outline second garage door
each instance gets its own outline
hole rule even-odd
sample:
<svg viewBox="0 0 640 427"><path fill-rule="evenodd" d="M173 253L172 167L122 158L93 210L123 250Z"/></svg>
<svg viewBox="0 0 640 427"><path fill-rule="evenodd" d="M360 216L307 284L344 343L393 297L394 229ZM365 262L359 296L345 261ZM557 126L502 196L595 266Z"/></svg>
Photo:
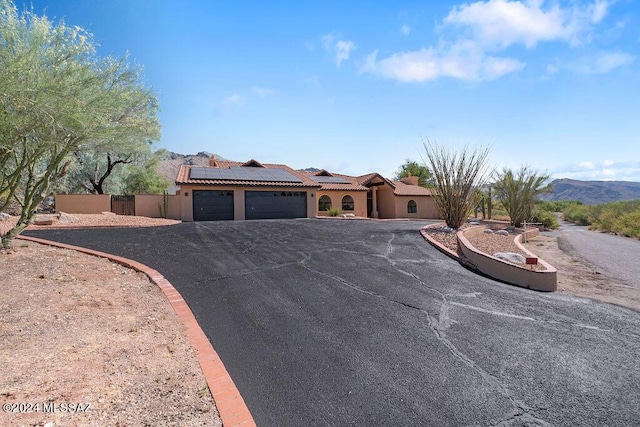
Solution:
<svg viewBox="0 0 640 427"><path fill-rule="evenodd" d="M303 218L307 217L307 192L285 192L263 191L245 191L245 216L246 220L255 219Z"/></svg>

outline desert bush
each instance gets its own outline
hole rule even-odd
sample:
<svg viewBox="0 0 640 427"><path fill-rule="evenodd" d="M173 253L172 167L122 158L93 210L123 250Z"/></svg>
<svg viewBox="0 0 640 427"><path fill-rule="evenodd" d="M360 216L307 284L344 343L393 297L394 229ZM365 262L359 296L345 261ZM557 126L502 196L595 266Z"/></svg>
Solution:
<svg viewBox="0 0 640 427"><path fill-rule="evenodd" d="M563 219L575 223L579 225L590 225L591 223L589 212L589 207L584 205L573 204L575 205L568 205L563 211Z"/></svg>
<svg viewBox="0 0 640 427"><path fill-rule="evenodd" d="M342 210L340 208L336 207L332 207L327 210L327 212L328 216L332 216L334 217L338 216L342 214Z"/></svg>
<svg viewBox="0 0 640 427"><path fill-rule="evenodd" d="M540 201L537 205L540 209L552 212L563 212L565 208L574 204L582 205L583 203L580 201L576 201L572 200L566 201Z"/></svg>
<svg viewBox="0 0 640 427"><path fill-rule="evenodd" d="M634 227L632 220L636 218L636 214L640 215L640 200L634 200L630 201L621 201L591 206L590 211L591 227L597 230L633 236L633 231Z"/></svg>
<svg viewBox="0 0 640 427"><path fill-rule="evenodd" d="M617 222L617 233L625 236L630 237L640 238L640 209L627 213L621 216Z"/></svg>
<svg viewBox="0 0 640 427"><path fill-rule="evenodd" d="M554 212L549 210L546 210L541 207L537 205L532 210L531 215L529 221L538 223L542 223L546 229L557 229L559 226L557 218Z"/></svg>

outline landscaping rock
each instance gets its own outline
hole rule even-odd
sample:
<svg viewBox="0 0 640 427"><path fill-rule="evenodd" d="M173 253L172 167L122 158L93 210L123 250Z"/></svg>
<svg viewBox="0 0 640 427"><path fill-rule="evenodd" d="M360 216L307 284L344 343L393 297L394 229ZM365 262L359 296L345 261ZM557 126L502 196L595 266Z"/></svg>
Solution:
<svg viewBox="0 0 640 427"><path fill-rule="evenodd" d="M492 234L494 233L493 230L489 229L485 229L484 232L486 234Z"/></svg>
<svg viewBox="0 0 640 427"><path fill-rule="evenodd" d="M101 214L106 215L115 216L116 214L112 212L107 211L103 211L102 213L101 211Z"/></svg>
<svg viewBox="0 0 640 427"><path fill-rule="evenodd" d="M2 212L1 214L0 212L0 221L7 221L11 219L11 215L10 215L6 213Z"/></svg>
<svg viewBox="0 0 640 427"><path fill-rule="evenodd" d="M507 236L509 235L509 232L505 230L499 230L495 232L496 235Z"/></svg>
<svg viewBox="0 0 640 427"><path fill-rule="evenodd" d="M53 217L52 217L48 215L37 215L32 224L42 226L47 225L52 225L53 223Z"/></svg>
<svg viewBox="0 0 640 427"><path fill-rule="evenodd" d="M473 221L469 221L469 225L474 226L480 225L480 222L479 221L471 220Z"/></svg>
<svg viewBox="0 0 640 427"><path fill-rule="evenodd" d="M515 264L525 264L526 262L526 258L522 255L517 253L509 252L498 252L493 254L493 257L509 262Z"/></svg>
<svg viewBox="0 0 640 427"><path fill-rule="evenodd" d="M60 223L70 223L77 222L79 219L76 217L72 215L62 212L60 212L58 218Z"/></svg>

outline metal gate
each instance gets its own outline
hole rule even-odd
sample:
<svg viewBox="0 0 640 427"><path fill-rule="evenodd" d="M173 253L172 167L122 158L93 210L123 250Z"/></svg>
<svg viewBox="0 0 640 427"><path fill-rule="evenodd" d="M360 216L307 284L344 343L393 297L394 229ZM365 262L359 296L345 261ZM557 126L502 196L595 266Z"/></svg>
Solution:
<svg viewBox="0 0 640 427"><path fill-rule="evenodd" d="M118 215L126 215L135 216L135 195L111 195L111 212L112 212Z"/></svg>

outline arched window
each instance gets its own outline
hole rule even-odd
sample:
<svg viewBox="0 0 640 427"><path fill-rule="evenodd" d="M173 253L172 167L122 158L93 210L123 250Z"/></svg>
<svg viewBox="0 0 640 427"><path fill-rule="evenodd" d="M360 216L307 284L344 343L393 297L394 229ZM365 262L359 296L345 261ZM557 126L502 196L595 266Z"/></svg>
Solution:
<svg viewBox="0 0 640 427"><path fill-rule="evenodd" d="M328 211L332 206L331 198L330 197L326 195L322 195L318 200L318 210L321 211Z"/></svg>
<svg viewBox="0 0 640 427"><path fill-rule="evenodd" d="M407 205L407 212L410 213L417 213L417 203L413 200L409 200L408 204Z"/></svg>
<svg viewBox="0 0 640 427"><path fill-rule="evenodd" d="M345 211L353 211L354 209L354 201L353 197L349 195L345 195L342 199L342 210Z"/></svg>

